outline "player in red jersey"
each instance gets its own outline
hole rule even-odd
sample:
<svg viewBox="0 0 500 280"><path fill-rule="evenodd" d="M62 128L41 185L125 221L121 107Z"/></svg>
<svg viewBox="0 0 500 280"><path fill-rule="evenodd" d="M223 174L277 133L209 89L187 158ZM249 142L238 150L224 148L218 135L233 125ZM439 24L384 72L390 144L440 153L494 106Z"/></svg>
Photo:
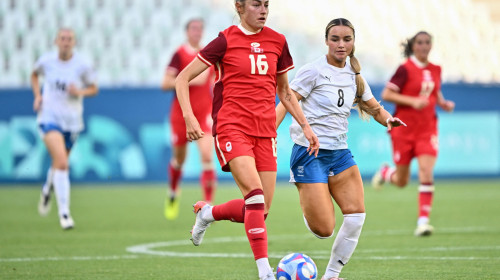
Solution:
<svg viewBox="0 0 500 280"><path fill-rule="evenodd" d="M182 173L182 167L186 158L187 148L186 128L179 102L174 98L171 109L170 117L172 138L172 156L168 166L170 193L165 202L165 217L170 220L174 219L178 216L179 210L179 195L178 186ZM161 87L164 90L171 90L175 88L175 77L194 59L201 48L200 44L203 33L204 25L203 19L197 18L188 21L186 25L186 32L187 42L178 48L167 67ZM212 127L211 109L212 105L212 89L214 72L209 68L194 80L190 82L190 100L193 110L195 116L199 122L201 128L204 132L209 133ZM202 163L202 173L200 177L200 182L203 192L203 201L212 202L217 180L212 157L213 138L209 137L205 137L197 141Z"/></svg>
<svg viewBox="0 0 500 280"><path fill-rule="evenodd" d="M382 99L396 104L395 116L405 121L408 128L390 131L393 147L393 159L396 164L395 168L384 164L372 179L372 185L379 190L385 181L404 188L410 180L410 163L413 158L417 158L419 169L418 177L420 182L419 191L419 214L415 236L422 236L430 235L434 229L429 223L429 215L431 210L434 187L434 179L433 172L438 152L438 138L436 104L446 111L451 112L455 106L454 102L444 99L441 89L441 67L429 62L428 56L432 46L432 37L428 32L420 31L404 44L404 55L409 59L399 67L394 75L388 83L382 93Z"/></svg>
<svg viewBox="0 0 500 280"><path fill-rule="evenodd" d="M193 245L199 245L202 241L206 228L215 220L230 220L234 222L244 223L247 236L256 261L260 279L276 279L269 264L267 249L268 245L265 218L270 208L275 189L277 168L275 97L277 93L283 104L301 126L309 143L309 152L316 155L319 147L318 140L301 111L298 101L289 88L287 72L294 67L285 37L281 34L265 26L269 10L269 0L235 0L235 7L241 22L239 26L232 26L223 31L199 53L197 58L180 73L176 80L176 91L186 124L188 140L198 140L206 137L193 113L189 98L188 83L210 66L215 65L216 77L212 115L214 123L212 133L215 138L216 153L223 170L231 172L244 198L229 201L223 204L214 206L201 202L195 203L196 222L192 232Z"/></svg>

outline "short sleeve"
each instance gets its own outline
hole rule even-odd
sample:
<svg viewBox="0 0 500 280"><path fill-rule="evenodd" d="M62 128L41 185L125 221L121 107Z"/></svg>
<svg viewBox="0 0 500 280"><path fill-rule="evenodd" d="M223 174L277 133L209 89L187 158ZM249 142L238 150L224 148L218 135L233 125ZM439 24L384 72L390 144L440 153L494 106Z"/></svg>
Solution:
<svg viewBox="0 0 500 280"><path fill-rule="evenodd" d="M198 58L203 62L209 66L211 66L215 64L223 58L225 54L227 47L227 41L225 36L221 31L218 37L213 40L198 53Z"/></svg>
<svg viewBox="0 0 500 280"><path fill-rule="evenodd" d="M45 56L42 56L36 61L33 67L33 72L34 72L40 75L43 75L44 73Z"/></svg>
<svg viewBox="0 0 500 280"><path fill-rule="evenodd" d="M298 70L295 76L290 85L291 88L302 96L307 97L312 91L316 84L316 80L318 75L317 69L311 64L306 64Z"/></svg>
<svg viewBox="0 0 500 280"><path fill-rule="evenodd" d="M83 83L87 86L98 83L97 82L97 77L96 72L93 68L93 67L89 65L85 65L83 71L82 75L82 79Z"/></svg>
<svg viewBox="0 0 500 280"><path fill-rule="evenodd" d="M286 39L281 53L281 54L278 59L277 66L277 74L281 74L286 72L294 68L293 60L288 47L288 45Z"/></svg>
<svg viewBox="0 0 500 280"><path fill-rule="evenodd" d="M178 72L177 73L181 71L181 60L178 50L172 57L170 62L167 67L167 69L174 69Z"/></svg>
<svg viewBox="0 0 500 280"><path fill-rule="evenodd" d="M367 101L373 98L374 98L373 94L369 85L365 79L363 77L364 85L364 93L363 91L362 99L363 101Z"/></svg>
<svg viewBox="0 0 500 280"><path fill-rule="evenodd" d="M408 72L404 65L401 65L397 70L390 80L387 85L387 87L394 91L398 92L402 89L406 82L408 77Z"/></svg>

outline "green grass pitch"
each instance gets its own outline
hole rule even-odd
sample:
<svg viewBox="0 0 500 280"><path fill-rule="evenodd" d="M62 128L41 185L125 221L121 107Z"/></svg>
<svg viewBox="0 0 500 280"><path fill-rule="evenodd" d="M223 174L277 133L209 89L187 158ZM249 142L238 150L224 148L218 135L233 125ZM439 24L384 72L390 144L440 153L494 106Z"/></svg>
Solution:
<svg viewBox="0 0 500 280"><path fill-rule="evenodd" d="M181 213L176 221L168 221L162 216L166 184L140 185L88 185L74 184L72 190L72 213L76 226L73 230L63 231L59 226L54 203L50 216L42 218L37 213L39 186L0 186L0 279L257 279L257 272L245 234L243 225L227 222L218 222L209 227L202 246L194 247L189 240L194 217L191 204L200 198L200 191L196 184L185 183L182 187ZM387 187L379 193L366 186L365 191L367 219L356 251L341 275L349 280L362 279L500 279L500 181L493 180L437 180L434 206L431 219L436 233L429 237L418 238L413 236L416 220L417 190L415 182L403 190ZM268 229L270 262L275 267L281 257L290 252L304 252L315 260L321 277L327 264L333 239L318 240L304 227L295 186L280 181L267 222ZM232 182L222 182L216 193L216 204L241 196ZM337 208L337 231L343 219Z"/></svg>

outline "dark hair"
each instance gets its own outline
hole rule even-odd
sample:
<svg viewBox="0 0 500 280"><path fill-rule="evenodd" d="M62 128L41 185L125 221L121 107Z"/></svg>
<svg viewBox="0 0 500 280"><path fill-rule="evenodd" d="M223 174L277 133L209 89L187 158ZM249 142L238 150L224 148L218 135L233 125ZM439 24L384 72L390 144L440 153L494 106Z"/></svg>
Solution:
<svg viewBox="0 0 500 280"><path fill-rule="evenodd" d="M373 115L377 114L380 109L380 106L375 109L371 108L362 100L362 96L365 90L364 78L360 74L361 66L358 60L354 55L355 48L354 45L352 51L349 55L350 59L350 65L352 69L355 73L356 92L356 96L353 103L358 105L354 107L358 111L362 119L368 119L367 113L369 115ZM354 38L355 36L355 31L354 27L350 21L344 18L338 18L329 22L325 29L325 40L328 40L328 34L330 29L335 26L346 26L352 29Z"/></svg>
<svg viewBox="0 0 500 280"><path fill-rule="evenodd" d="M185 26L185 31L187 31L188 30L191 23L196 22L202 22L200 23L204 24L204 19L200 17L196 18L193 18L188 21Z"/></svg>
<svg viewBox="0 0 500 280"><path fill-rule="evenodd" d="M416 40L416 37L423 34L426 35L428 35L431 39L432 41L432 37L428 32L424 31L419 31L412 37L405 40L401 45L403 48L403 53L404 57L409 58L413 53L413 46Z"/></svg>

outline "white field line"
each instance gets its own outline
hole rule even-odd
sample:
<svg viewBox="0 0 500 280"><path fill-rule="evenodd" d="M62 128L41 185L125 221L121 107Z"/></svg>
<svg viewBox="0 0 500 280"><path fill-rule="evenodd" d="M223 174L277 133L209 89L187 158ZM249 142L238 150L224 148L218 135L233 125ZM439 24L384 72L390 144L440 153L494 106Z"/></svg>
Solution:
<svg viewBox="0 0 500 280"><path fill-rule="evenodd" d="M193 246L190 240L175 240L174 241L158 242L138 245L127 247L126 251L131 254L122 255L100 256L79 256L57 257L31 257L9 258L0 258L0 263L11 262L31 262L54 261L82 261L105 260L137 259L144 255L170 257L180 257L189 258L198 257L221 258L250 258L254 256L249 253L215 253L193 252L181 252L181 250L164 250L168 248L177 247ZM469 246L424 248L360 249L356 250L356 259L375 260L433 260L437 261L442 260L462 260L466 261L475 260L500 260L500 257L480 257L470 256L458 257L436 256L412 256L408 255L386 256L363 256L358 254L388 253L393 252L440 252L463 251L500 251L500 245L493 245L489 246ZM455 233L470 232L497 232L497 229L483 227L455 228L440 229L439 232ZM238 237L226 237L207 239L203 240L205 244L222 243L230 243L247 242L246 236ZM373 231L363 232L363 235L405 235L413 233L404 230L387 230L385 231ZM269 240L296 240L300 238L306 238L312 236L308 234L302 235L275 235L269 236ZM329 259L330 255L330 250L305 252L315 255L314 259ZM271 252L268 257L278 259L290 252Z"/></svg>

